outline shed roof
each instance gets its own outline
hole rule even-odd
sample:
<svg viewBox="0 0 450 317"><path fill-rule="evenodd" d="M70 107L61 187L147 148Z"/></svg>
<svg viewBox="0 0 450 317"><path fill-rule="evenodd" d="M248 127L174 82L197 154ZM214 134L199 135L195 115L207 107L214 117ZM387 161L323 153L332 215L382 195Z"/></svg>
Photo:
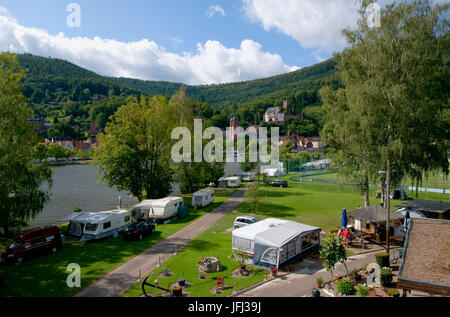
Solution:
<svg viewBox="0 0 450 317"><path fill-rule="evenodd" d="M387 221L387 210L379 205L372 205L372 206L361 208L347 212L348 217L349 216L357 219L361 219L372 222L379 222L379 221L383 222ZM403 216L392 211L390 213L390 220L403 219Z"/></svg>
<svg viewBox="0 0 450 317"><path fill-rule="evenodd" d="M450 295L450 234L450 221L446 220L426 219L421 219L413 218L406 237L404 251L405 255L402 260L401 267L399 273L399 282L404 284L405 288L416 289L439 294Z"/></svg>
<svg viewBox="0 0 450 317"><path fill-rule="evenodd" d="M444 213L450 210L450 202L436 201L419 199L416 199L412 200L406 201L399 205L397 205L397 207L402 208L409 208L418 210L423 212Z"/></svg>

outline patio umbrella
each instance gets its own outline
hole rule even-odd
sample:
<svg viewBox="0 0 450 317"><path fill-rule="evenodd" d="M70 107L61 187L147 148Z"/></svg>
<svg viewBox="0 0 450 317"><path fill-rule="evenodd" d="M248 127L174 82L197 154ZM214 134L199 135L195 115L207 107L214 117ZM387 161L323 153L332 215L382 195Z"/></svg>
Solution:
<svg viewBox="0 0 450 317"><path fill-rule="evenodd" d="M410 220L410 214L408 210L407 210L405 214L404 223L404 231L406 235L408 228Z"/></svg>
<svg viewBox="0 0 450 317"><path fill-rule="evenodd" d="M346 228L348 224L347 213L345 208L344 208L342 213L341 222L343 228Z"/></svg>

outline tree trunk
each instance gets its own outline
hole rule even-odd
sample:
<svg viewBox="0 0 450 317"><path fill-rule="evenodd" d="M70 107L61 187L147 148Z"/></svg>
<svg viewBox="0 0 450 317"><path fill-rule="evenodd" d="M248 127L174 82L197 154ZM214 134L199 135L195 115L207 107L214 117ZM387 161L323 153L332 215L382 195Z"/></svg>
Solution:
<svg viewBox="0 0 450 317"><path fill-rule="evenodd" d="M364 186L364 195L365 193L364 199L365 207L369 207L370 205L370 198L369 189L370 191L369 185L369 181L368 176L366 171L365 175Z"/></svg>
<svg viewBox="0 0 450 317"><path fill-rule="evenodd" d="M387 208L386 206L387 212L386 233L386 246L388 257L389 258L390 251L389 244L390 221L390 190L391 170L391 164L389 159L388 158L387 165L386 182L387 192L387 196L386 202Z"/></svg>

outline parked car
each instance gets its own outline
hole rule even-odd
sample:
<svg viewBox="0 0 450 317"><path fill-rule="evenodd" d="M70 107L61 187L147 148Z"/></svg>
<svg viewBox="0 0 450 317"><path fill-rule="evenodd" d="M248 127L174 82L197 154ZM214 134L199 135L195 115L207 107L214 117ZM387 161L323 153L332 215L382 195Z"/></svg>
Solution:
<svg viewBox="0 0 450 317"><path fill-rule="evenodd" d="M288 187L288 182L284 180L275 180L277 181L273 181L269 183L270 186L275 187L286 187L284 188Z"/></svg>
<svg viewBox="0 0 450 317"><path fill-rule="evenodd" d="M2 253L1 258L2 262L16 263L14 262L22 263L25 259L40 255L49 252L56 253L61 246L62 242L61 235L58 227L53 225L53 226L40 227L26 230L16 235L13 243Z"/></svg>
<svg viewBox="0 0 450 317"><path fill-rule="evenodd" d="M259 219L251 216L240 216L236 218L234 222L234 228L237 229L255 223L259 221Z"/></svg>
<svg viewBox="0 0 450 317"><path fill-rule="evenodd" d="M129 240L135 239L142 240L144 236L151 234L155 231L155 225L151 223L145 222L134 222L127 226L126 230L124 235L125 239L131 239Z"/></svg>

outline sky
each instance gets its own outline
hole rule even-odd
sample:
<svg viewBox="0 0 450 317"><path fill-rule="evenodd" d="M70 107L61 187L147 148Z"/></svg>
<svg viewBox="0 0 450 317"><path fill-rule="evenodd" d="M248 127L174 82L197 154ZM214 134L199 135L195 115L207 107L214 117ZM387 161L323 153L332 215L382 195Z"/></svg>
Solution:
<svg viewBox="0 0 450 317"><path fill-rule="evenodd" d="M209 84L241 81L271 76L296 70L330 58L334 52L342 50L347 43L339 31L347 26L354 27L358 18L356 0L132 0L128 1L116 0L0 0L0 51L10 51L64 59L102 75L143 79L182 82L188 84ZM390 0L378 0L385 3Z"/></svg>

